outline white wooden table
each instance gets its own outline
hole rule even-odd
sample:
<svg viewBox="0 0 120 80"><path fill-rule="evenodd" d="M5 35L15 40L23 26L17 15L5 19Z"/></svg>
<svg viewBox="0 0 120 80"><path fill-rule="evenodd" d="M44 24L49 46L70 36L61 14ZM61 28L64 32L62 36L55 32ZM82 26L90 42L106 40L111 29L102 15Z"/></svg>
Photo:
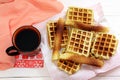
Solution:
<svg viewBox="0 0 120 80"><path fill-rule="evenodd" d="M103 3L103 8L105 16L111 26L117 27L120 27L120 6L118 1L110 0L105 0L107 1L101 0L102 5ZM120 80L120 67L118 67L105 73L100 74L98 75L94 78L91 79L94 80ZM115 31L120 32L120 29L119 31L120 28L118 28L119 29Z"/></svg>
<svg viewBox="0 0 120 80"><path fill-rule="evenodd" d="M4 71L0 71L0 80L51 80L51 79L48 72L46 67L43 69L24 69L20 68L22 69L17 69L15 68ZM119 6L120 8L119 0L118 1L116 0L117 1L113 0L98 0L101 2L105 16L108 21L108 23L112 26L120 27L120 11ZM105 73L100 74L90 80L120 80L120 67L116 67L118 68L109 71ZM58 0L61 1L64 5L68 5L68 4L70 5L71 3L75 5L79 4L79 0ZM88 1L87 1L88 3L90 2ZM118 29L117 31L119 31Z"/></svg>

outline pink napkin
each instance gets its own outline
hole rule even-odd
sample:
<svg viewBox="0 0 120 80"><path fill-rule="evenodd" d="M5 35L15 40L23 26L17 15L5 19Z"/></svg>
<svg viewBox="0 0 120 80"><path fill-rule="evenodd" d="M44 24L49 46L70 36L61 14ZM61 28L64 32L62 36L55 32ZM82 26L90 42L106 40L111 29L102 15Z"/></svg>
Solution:
<svg viewBox="0 0 120 80"><path fill-rule="evenodd" d="M2 70L10 68L14 66L15 61L15 57L11 57L6 54L5 52L6 48L7 48L12 45L11 38L13 32L19 27L23 25L31 25L35 23L40 22L48 18L49 18L58 13L63 9L63 5L59 2L55 0L44 0L46 1L42 0L0 0L0 22L1 20L0 25L0 70Z"/></svg>
<svg viewBox="0 0 120 80"><path fill-rule="evenodd" d="M14 1L15 0L0 0L0 4L2 4Z"/></svg>

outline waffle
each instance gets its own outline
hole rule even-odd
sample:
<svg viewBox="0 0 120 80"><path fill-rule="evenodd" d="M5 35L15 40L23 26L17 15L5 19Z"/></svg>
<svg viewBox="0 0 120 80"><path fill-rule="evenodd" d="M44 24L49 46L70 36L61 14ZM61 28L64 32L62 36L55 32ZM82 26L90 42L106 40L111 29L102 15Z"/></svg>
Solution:
<svg viewBox="0 0 120 80"><path fill-rule="evenodd" d="M73 74L79 70L80 68L80 64L72 61L62 60L60 59L57 64L59 69L64 71L65 72L69 74Z"/></svg>
<svg viewBox="0 0 120 80"><path fill-rule="evenodd" d="M97 59L93 57L86 57L82 55L75 54L71 53L65 53L60 55L60 59L65 60L67 60L75 62L81 64L86 64L95 66L100 67L102 67L104 63L103 60Z"/></svg>
<svg viewBox="0 0 120 80"><path fill-rule="evenodd" d="M93 11L90 9L81 8L73 7L69 7L67 12L66 19L66 24L70 24L74 21L76 21L87 24L93 24Z"/></svg>
<svg viewBox="0 0 120 80"><path fill-rule="evenodd" d="M93 43L92 50L91 48L91 53L96 57L102 59L109 59L114 53L115 55L115 53L117 46L118 41L117 40L115 36L110 34L102 33L98 33L95 37L95 39Z"/></svg>
<svg viewBox="0 0 120 80"><path fill-rule="evenodd" d="M69 40L66 48L66 52L75 53L80 54L78 55L83 55L87 57L89 56L91 44L92 38L93 37L93 33L91 32L86 31L74 28L72 28Z"/></svg>
<svg viewBox="0 0 120 80"><path fill-rule="evenodd" d="M86 24L78 22L73 22L73 25L70 26L75 26L76 28L88 31L101 32L109 32L109 28L104 26L98 25L94 25Z"/></svg>
<svg viewBox="0 0 120 80"><path fill-rule="evenodd" d="M59 52L61 48L62 38L63 33L64 29L64 24L65 22L63 18L59 18L58 22L57 23L55 36L54 47L53 47L52 60L54 61L59 59Z"/></svg>
<svg viewBox="0 0 120 80"><path fill-rule="evenodd" d="M56 31L57 22L53 21L49 21L47 24L47 28L48 36L48 40L50 48L53 48L55 39L55 35ZM65 47L67 43L68 37L68 30L65 26L64 29L62 39L61 47Z"/></svg>

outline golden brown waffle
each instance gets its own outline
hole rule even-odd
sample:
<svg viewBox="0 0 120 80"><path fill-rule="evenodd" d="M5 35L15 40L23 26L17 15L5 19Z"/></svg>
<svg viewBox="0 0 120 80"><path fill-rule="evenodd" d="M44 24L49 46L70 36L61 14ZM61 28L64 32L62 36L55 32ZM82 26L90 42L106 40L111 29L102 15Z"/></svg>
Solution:
<svg viewBox="0 0 120 80"><path fill-rule="evenodd" d="M93 33L91 32L86 31L74 28L72 28L69 40L68 41L67 47L66 48L66 52L75 53L80 54L78 55L83 55L87 57L89 56L91 44L92 39L93 35Z"/></svg>
<svg viewBox="0 0 120 80"><path fill-rule="evenodd" d="M117 46L118 42L115 36L111 34L102 33L98 33L97 35L96 33L95 39L93 43L93 46L91 50L92 54L96 57L102 59L109 59L114 53L115 55L115 53Z"/></svg>
<svg viewBox="0 0 120 80"><path fill-rule="evenodd" d="M97 26L94 25L86 24L78 22L73 22L74 25L73 26L75 25L76 28L88 31L101 32L109 32L109 28L107 27L105 27L101 25L95 25Z"/></svg>
<svg viewBox="0 0 120 80"><path fill-rule="evenodd" d="M59 60L57 64L59 69L64 71L65 72L69 74L72 74L76 72L80 69L80 64L72 61L63 60Z"/></svg>
<svg viewBox="0 0 120 80"><path fill-rule="evenodd" d="M74 21L76 21L87 24L93 24L93 11L90 9L81 8L73 7L69 7L67 13L66 20L66 24L70 24Z"/></svg>
<svg viewBox="0 0 120 80"><path fill-rule="evenodd" d="M61 48L62 38L63 33L64 29L64 24L65 22L63 18L59 18L58 23L57 21L56 31L54 44L52 56L52 60L54 61L59 59L59 52Z"/></svg>
<svg viewBox="0 0 120 80"><path fill-rule="evenodd" d="M53 21L49 21L47 24L47 28L48 36L49 45L52 49L53 48L55 39L55 35L56 31L57 22ZM68 30L65 26L64 29L62 38L62 42L61 47L65 47L67 43L68 39Z"/></svg>
<svg viewBox="0 0 120 80"><path fill-rule="evenodd" d="M97 59L93 57L86 57L82 55L70 53L66 53L65 51L65 53L60 55L60 59L65 60L67 60L75 62L81 64L87 64L99 67L102 67L104 63L103 60Z"/></svg>

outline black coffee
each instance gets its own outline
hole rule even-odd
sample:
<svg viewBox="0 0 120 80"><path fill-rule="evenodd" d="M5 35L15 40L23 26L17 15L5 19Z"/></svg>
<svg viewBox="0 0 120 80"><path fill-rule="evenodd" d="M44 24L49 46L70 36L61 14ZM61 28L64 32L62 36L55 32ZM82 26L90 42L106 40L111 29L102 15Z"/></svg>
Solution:
<svg viewBox="0 0 120 80"><path fill-rule="evenodd" d="M39 36L41 36L37 34L34 30L28 29L23 29L25 30L21 30L16 36L15 41L16 46L22 51L31 51L36 49L39 45L39 39L40 41Z"/></svg>

